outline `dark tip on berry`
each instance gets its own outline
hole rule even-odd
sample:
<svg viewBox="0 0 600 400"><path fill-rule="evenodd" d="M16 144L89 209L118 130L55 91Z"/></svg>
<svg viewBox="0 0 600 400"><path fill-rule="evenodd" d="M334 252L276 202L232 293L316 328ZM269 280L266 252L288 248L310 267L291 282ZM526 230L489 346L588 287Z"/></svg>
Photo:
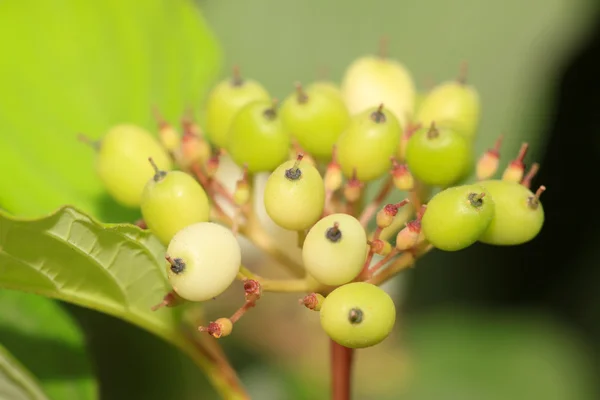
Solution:
<svg viewBox="0 0 600 400"><path fill-rule="evenodd" d="M484 204L483 199L485 196L485 192L480 192L482 193L471 193L467 196L470 202L473 207L480 207Z"/></svg>
<svg viewBox="0 0 600 400"><path fill-rule="evenodd" d="M153 168L155 173L153 177L154 181L157 182L161 180L166 176L167 172L165 171L160 170L152 158L153 157L149 157L148 159Z"/></svg>
<svg viewBox="0 0 600 400"><path fill-rule="evenodd" d="M231 81L231 85L235 87L239 87L243 85L245 80L241 77L239 65L235 65L233 68L232 78Z"/></svg>
<svg viewBox="0 0 600 400"><path fill-rule="evenodd" d="M379 107L372 113L371 114L371 119L376 123L385 123L386 121L386 117L384 112L383 111L384 105L383 103L379 105Z"/></svg>
<svg viewBox="0 0 600 400"><path fill-rule="evenodd" d="M272 106L264 110L263 114L265 118L269 120L273 120L277 117L277 113L278 99L273 98L272 102Z"/></svg>
<svg viewBox="0 0 600 400"><path fill-rule="evenodd" d="M348 316L348 321L353 325L362 323L363 318L363 311L357 308L354 308L349 311Z"/></svg>
<svg viewBox="0 0 600 400"><path fill-rule="evenodd" d="M546 190L546 187L542 185L537 190L534 195L529 197L528 200L528 207L533 210L535 210L539 207L541 194Z"/></svg>
<svg viewBox="0 0 600 400"><path fill-rule="evenodd" d="M300 104L305 104L309 99L308 95L307 95L302 86L300 82L297 82L295 85L296 89L297 101Z"/></svg>
<svg viewBox="0 0 600 400"><path fill-rule="evenodd" d="M186 266L185 262L180 258L176 258L174 259L167 255L165 258L170 264L171 266L170 268L172 272L176 274L180 274L185 270Z"/></svg>
<svg viewBox="0 0 600 400"><path fill-rule="evenodd" d="M432 121L429 129L427 132L427 138L432 139L434 139L438 137L439 135L439 131L434 121Z"/></svg>
<svg viewBox="0 0 600 400"><path fill-rule="evenodd" d="M328 240L334 243L340 241L342 237L342 233L337 222L335 222L333 226L327 229L325 236Z"/></svg>
<svg viewBox="0 0 600 400"><path fill-rule="evenodd" d="M302 160L304 156L301 152L297 157L296 162L295 162L293 167L286 170L285 173L285 177L290 180L296 180L300 179L302 175L302 171L299 167L299 165Z"/></svg>

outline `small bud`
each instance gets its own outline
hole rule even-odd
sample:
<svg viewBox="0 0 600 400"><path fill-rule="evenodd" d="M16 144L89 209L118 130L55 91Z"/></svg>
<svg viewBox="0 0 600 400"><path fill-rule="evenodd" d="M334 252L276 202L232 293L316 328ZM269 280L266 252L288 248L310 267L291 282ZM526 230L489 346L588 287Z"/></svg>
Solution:
<svg viewBox="0 0 600 400"><path fill-rule="evenodd" d="M233 327L232 321L228 318L220 318L215 321L209 323L207 327L200 326L198 329L201 332L206 332L215 338L219 338L228 336L231 334Z"/></svg>
<svg viewBox="0 0 600 400"><path fill-rule="evenodd" d="M213 154L208 160L205 165L206 171L206 175L210 178L214 177L219 167L220 162L221 150L219 150Z"/></svg>
<svg viewBox="0 0 600 400"><path fill-rule="evenodd" d="M344 191L344 195L347 201L351 203L358 201L362 192L363 184L357 177L356 167L353 171L352 177L346 184Z"/></svg>
<svg viewBox="0 0 600 400"><path fill-rule="evenodd" d="M528 149L528 143L523 143L521 147L517 157L512 161L508 165L503 174L502 180L516 182L521 182L523 178L525 169L525 165L523 161L527 153Z"/></svg>
<svg viewBox="0 0 600 400"><path fill-rule="evenodd" d="M173 290L166 295L164 296L163 300L159 303L151 307L151 311L156 311L161 308L166 307L168 308L178 306L184 303L186 301L178 295Z"/></svg>
<svg viewBox="0 0 600 400"><path fill-rule="evenodd" d="M155 118L159 128L159 138L161 143L166 150L172 153L178 150L180 146L181 142L181 138L178 132L168 123L164 119L156 107L153 110Z"/></svg>
<svg viewBox="0 0 600 400"><path fill-rule="evenodd" d="M332 159L329 163L326 170L324 177L324 184L327 191L333 192L339 189L342 185L342 174L340 165L337 161L336 150L335 145L332 154Z"/></svg>
<svg viewBox="0 0 600 400"><path fill-rule="evenodd" d="M386 240L378 239L369 242L370 248L372 252L379 255L384 256L388 255L391 252L392 248L391 244Z"/></svg>
<svg viewBox="0 0 600 400"><path fill-rule="evenodd" d="M387 227L391 225L399 209L405 205L410 201L406 199L396 204L388 204L379 211L376 216L377 226L382 229Z"/></svg>
<svg viewBox="0 0 600 400"><path fill-rule="evenodd" d="M204 163L210 157L211 151L210 145L200 136L194 133L190 130L185 130L182 140L181 147L181 162L183 166L188 167L192 164L197 162L200 163Z"/></svg>
<svg viewBox="0 0 600 400"><path fill-rule="evenodd" d="M426 205L423 205L420 210L418 214L416 219L407 223L405 227L398 234L396 240L396 248L400 251L406 251L416 247L423 243L425 241L425 237L422 231L421 226L421 220L426 209Z"/></svg>
<svg viewBox="0 0 600 400"><path fill-rule="evenodd" d="M252 279L248 279L244 281L244 286L245 296L247 301L255 301L261 298L262 291L261 284L257 281Z"/></svg>
<svg viewBox="0 0 600 400"><path fill-rule="evenodd" d="M481 157L478 161L476 168L476 175L478 180L483 180L491 178L498 170L500 154L500 149L503 138L502 134L496 141L494 148L487 150Z"/></svg>
<svg viewBox="0 0 600 400"><path fill-rule="evenodd" d="M411 191L414 187L414 178L408 168L406 164L400 164L394 159L392 159L392 164L393 164L391 172L393 179L394 184L397 189L403 191Z"/></svg>
<svg viewBox="0 0 600 400"><path fill-rule="evenodd" d="M322 304L325 299L325 297L318 293L311 293L307 295L304 298L299 300L299 303L307 308L311 310L318 311L320 311Z"/></svg>
<svg viewBox="0 0 600 400"><path fill-rule="evenodd" d="M527 173L523 179L521 183L524 186L529 189L531 187L531 183L533 179L539 170L540 165L537 163L532 164L532 165Z"/></svg>
<svg viewBox="0 0 600 400"><path fill-rule="evenodd" d="M244 205L248 203L250 198L250 188L248 180L248 175L247 166L244 166L242 178L237 181L235 189L233 194L233 198L236 205L240 206Z"/></svg>

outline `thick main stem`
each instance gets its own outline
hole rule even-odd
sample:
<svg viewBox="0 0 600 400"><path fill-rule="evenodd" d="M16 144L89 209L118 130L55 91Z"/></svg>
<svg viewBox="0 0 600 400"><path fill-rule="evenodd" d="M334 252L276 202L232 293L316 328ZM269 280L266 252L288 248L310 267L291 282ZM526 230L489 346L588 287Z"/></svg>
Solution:
<svg viewBox="0 0 600 400"><path fill-rule="evenodd" d="M331 400L351 400L351 379L354 350L341 345L330 339L331 359Z"/></svg>

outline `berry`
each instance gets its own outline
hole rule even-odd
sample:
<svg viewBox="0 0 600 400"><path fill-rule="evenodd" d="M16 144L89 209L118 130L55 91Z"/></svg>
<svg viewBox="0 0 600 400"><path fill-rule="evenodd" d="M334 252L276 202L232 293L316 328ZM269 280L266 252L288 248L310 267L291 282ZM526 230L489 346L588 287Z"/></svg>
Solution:
<svg viewBox="0 0 600 400"><path fill-rule="evenodd" d="M318 81L311 84L307 89L309 91L316 90L325 92L331 96L337 98L343 102L343 96L340 87L334 83L329 81Z"/></svg>
<svg viewBox="0 0 600 400"><path fill-rule="evenodd" d="M446 127L451 129L462 135L467 139L472 140L476 134L478 128L480 116L480 104L478 92L471 86L464 83L464 78L458 80L445 82L438 85L431 89L427 95L422 101L419 108L416 120L425 126L429 126L434 121L440 127Z"/></svg>
<svg viewBox="0 0 600 400"><path fill-rule="evenodd" d="M490 224L478 241L494 245L518 245L528 242L537 236L543 227L544 219L544 211L539 198L545 187L541 186L535 194L526 187L516 182L498 180L489 180L478 183L488 191L495 201L495 214Z"/></svg>
<svg viewBox="0 0 600 400"><path fill-rule="evenodd" d="M237 165L246 165L250 173L272 171L289 157L290 138L284 129L274 103L269 101L255 101L243 107L236 115L231 124L228 140L228 150L231 157Z"/></svg>
<svg viewBox="0 0 600 400"><path fill-rule="evenodd" d="M222 81L216 85L208 95L206 106L206 129L209 140L218 147L226 147L229 130L232 121L237 112L242 109L245 105L258 100L267 101L271 98L265 88L259 83L253 80L247 79L243 79L239 74L239 70L235 69L232 78Z"/></svg>
<svg viewBox="0 0 600 400"><path fill-rule="evenodd" d="M210 209L208 197L200 184L190 175L181 171L173 171L167 172L159 170L152 159L149 159L156 171L154 177L147 182L142 195L141 210L144 220L148 227L165 245L169 243L175 234L186 226L199 222L209 221Z"/></svg>
<svg viewBox="0 0 600 400"><path fill-rule="evenodd" d="M356 60L346 70L342 83L342 92L348 108L351 114L357 114L383 103L404 127L407 121L407 116L412 115L415 101L416 89L411 75L404 65L397 61L383 57L366 56Z"/></svg>
<svg viewBox="0 0 600 400"><path fill-rule="evenodd" d="M292 136L296 138L300 146L310 154L319 159L330 159L332 154L334 144L349 122L350 116L345 104L339 97L332 95L327 91L316 87L310 87L305 90L298 84L296 92L287 97L283 103L280 111L281 119L285 128Z"/></svg>
<svg viewBox="0 0 600 400"><path fill-rule="evenodd" d="M437 127L432 123L429 128L419 130L410 137L406 150L406 161L409 169L414 177L426 184L433 186L447 187L455 183L464 176L470 166L472 157L470 145L462 136L451 130Z"/></svg>
<svg viewBox="0 0 600 400"><path fill-rule="evenodd" d="M264 193L264 203L266 212L276 224L285 229L299 231L305 230L314 224L321 216L324 208L325 198L325 192L323 179L315 167L302 160L302 156L298 156L298 160L283 163L270 175L266 183Z"/></svg>
<svg viewBox="0 0 600 400"><path fill-rule="evenodd" d="M167 274L174 291L183 298L189 301L203 301L211 299L225 291L235 279L239 270L241 259L241 249L235 237L227 228L212 222L200 222L188 226L177 232L169 244L166 257L168 262Z"/></svg>
<svg viewBox="0 0 600 400"><path fill-rule="evenodd" d="M465 248L476 242L489 226L494 216L495 205L496 201L490 193L482 186L475 184L453 187L439 192L428 202L426 210L421 221L421 227L426 240L436 248L446 251L457 251Z"/></svg>
<svg viewBox="0 0 600 400"><path fill-rule="evenodd" d="M143 128L129 124L121 124L110 129L100 142L96 163L97 172L108 193L119 203L128 207L140 207L143 189L152 171L152 167L148 162L148 157L152 157L157 165L162 169L171 170L172 163L169 155L156 138Z"/></svg>
<svg viewBox="0 0 600 400"><path fill-rule="evenodd" d="M330 338L339 344L349 348L363 348L375 345L383 341L391 332L395 323L396 313L394 302L386 292L377 286L369 283L356 282L341 286L332 291L324 300L320 312L320 318L321 326Z"/></svg>
<svg viewBox="0 0 600 400"><path fill-rule="evenodd" d="M368 109L354 116L345 132L339 138L337 144L337 153L338 161L344 174L350 178L356 169L357 178L361 181L369 181L379 178L389 170L391 157L396 154L402 132L400 125L396 117L387 109L381 106Z"/></svg>
<svg viewBox="0 0 600 400"><path fill-rule="evenodd" d="M312 227L306 236L302 250L302 256L305 268L310 275L319 282L326 285L340 285L352 281L362 270L368 251L367 237L364 229L358 220L349 214L332 214L323 218Z"/></svg>

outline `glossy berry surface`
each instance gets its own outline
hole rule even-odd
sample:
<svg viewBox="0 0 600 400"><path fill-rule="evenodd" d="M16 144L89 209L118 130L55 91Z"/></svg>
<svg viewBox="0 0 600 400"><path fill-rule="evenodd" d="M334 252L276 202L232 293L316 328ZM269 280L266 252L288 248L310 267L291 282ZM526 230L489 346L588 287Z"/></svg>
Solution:
<svg viewBox="0 0 600 400"><path fill-rule="evenodd" d="M353 117L348 127L338 140L337 145L337 152L338 160L343 172L348 177L352 177L355 168L359 181L369 181L379 178L391 168L390 158L396 154L399 146L402 129L396 117L384 107L371 108Z"/></svg>
<svg viewBox="0 0 600 400"><path fill-rule="evenodd" d="M153 172L153 168L148 162L148 157L152 157L157 165L164 170L169 170L173 167L170 157L159 141L143 128L129 124L123 124L111 128L102 139L96 161L96 169L100 179L108 192L119 204L129 207L140 207L144 187Z"/></svg>
<svg viewBox="0 0 600 400"><path fill-rule="evenodd" d="M229 79L224 80L215 86L209 94L206 105L206 133L211 142L216 146L225 148L227 144L227 138L232 120L239 110L249 103L260 100L265 101L269 101L270 97L265 88L259 83L253 80L247 79L243 79L237 75Z"/></svg>
<svg viewBox="0 0 600 400"><path fill-rule="evenodd" d="M447 187L459 181L467 172L472 162L471 147L464 137L453 131L446 128L430 127L419 130L412 135L408 141L405 156L408 167L414 177L426 184L433 186Z"/></svg>
<svg viewBox="0 0 600 400"><path fill-rule="evenodd" d="M302 250L302 257L305 268L310 275L319 282L326 285L340 285L351 281L361 272L368 252L368 248L366 232L358 220L350 215L340 213L327 216L318 221L310 230L306 236Z"/></svg>
<svg viewBox="0 0 600 400"><path fill-rule="evenodd" d="M298 142L303 149L311 155L318 159L327 160L331 158L333 147L340 135L349 123L350 116L345 104L342 99L321 88L310 87L306 89L298 88L298 90L287 97L281 106L280 113L284 127Z"/></svg>
<svg viewBox="0 0 600 400"><path fill-rule="evenodd" d="M168 244L176 233L187 226L199 222L205 222L209 220L210 208L208 197L200 184L190 175L181 171L175 171L165 172L161 171L147 182L142 195L141 211L145 222L150 230L156 235L163 244Z"/></svg>
<svg viewBox="0 0 600 400"><path fill-rule="evenodd" d="M171 241L167 249L167 255L173 262L167 264L167 274L174 291L183 298L189 301L203 301L211 299L219 295L228 288L235 279L239 270L241 259L241 249L236 239L229 229L217 224L209 222L202 222L187 226L178 232Z"/></svg>
<svg viewBox="0 0 600 400"><path fill-rule="evenodd" d="M230 129L227 148L232 159L239 166L246 165L249 172L254 173L274 170L289 157L290 137L284 128L279 115L272 102L268 101L255 101L242 108L233 119Z"/></svg>
<svg viewBox="0 0 600 400"><path fill-rule="evenodd" d="M438 126L451 129L462 135L469 140L473 140L476 134L479 123L480 115L480 102L478 93L472 86L456 81L452 81L443 83L433 88L421 102L419 108L417 116L417 121L428 127L434 121Z"/></svg>
<svg viewBox="0 0 600 400"><path fill-rule="evenodd" d="M391 332L395 323L396 311L394 303L390 296L379 287L368 283L357 282L347 284L337 288L328 295L323 302L320 312L321 326L330 338L339 344L349 348L363 348L375 345L383 341Z"/></svg>
<svg viewBox="0 0 600 400"><path fill-rule="evenodd" d="M539 199L535 199L535 194L524 186L518 183L499 180L489 180L478 183L489 192L496 202L495 215L487 229L479 239L481 242L494 245L518 245L528 242L536 237L542 229L545 217L543 207Z"/></svg>
<svg viewBox="0 0 600 400"><path fill-rule="evenodd" d="M416 91L412 76L404 65L397 61L387 58L368 56L357 59L349 66L345 72L341 86L343 95L351 114L357 114L377 106L382 103L392 112L401 125L405 127L407 116L413 114Z"/></svg>
<svg viewBox="0 0 600 400"><path fill-rule="evenodd" d="M427 241L440 250L449 251L457 251L465 248L476 242L490 225L495 211L495 198L482 186L474 184L453 187L439 192L429 201L421 222L422 231Z"/></svg>
<svg viewBox="0 0 600 400"><path fill-rule="evenodd" d="M281 164L269 177L266 183L264 193L264 203L266 212L275 223L285 229L297 231L306 229L313 225L322 215L325 199L325 193L323 180L318 170L306 161L299 161L293 160Z"/></svg>

